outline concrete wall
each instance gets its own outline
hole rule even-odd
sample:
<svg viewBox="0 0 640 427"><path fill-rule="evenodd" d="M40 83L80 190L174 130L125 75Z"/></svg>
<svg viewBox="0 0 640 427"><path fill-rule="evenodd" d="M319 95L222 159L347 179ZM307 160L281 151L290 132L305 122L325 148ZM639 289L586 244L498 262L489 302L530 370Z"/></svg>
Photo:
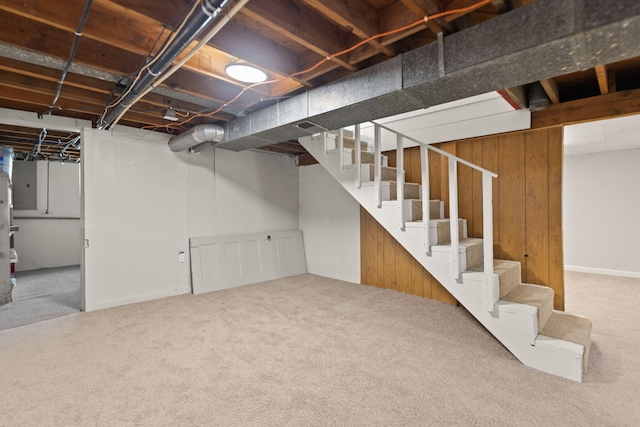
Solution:
<svg viewBox="0 0 640 427"><path fill-rule="evenodd" d="M640 193L637 188L637 184L640 180L640 149L565 156L563 199L563 212L565 255L566 268L572 270L636 277L640 277L640 259L638 255L637 243L640 239L640 228L636 226L640 204Z"/></svg>
<svg viewBox="0 0 640 427"><path fill-rule="evenodd" d="M85 238L89 241L85 253L85 292L86 310L92 310L190 292L189 237L298 229L298 174L293 160L287 157L253 152L236 153L222 150L206 150L199 154L173 153L167 147L169 136L116 126L113 131L86 130L83 142L83 160L85 211ZM185 263L179 262L179 252L185 253Z"/></svg>
<svg viewBox="0 0 640 427"><path fill-rule="evenodd" d="M33 189L35 188L36 209L26 210L14 210L14 224L19 226L21 230L14 234L14 245L18 255L17 272L36 269L80 264L81 257L80 190L80 168L78 164L41 161L35 162L35 171L28 171L34 166L33 162L15 161L14 166L14 198L20 199L25 192L29 198L33 198ZM27 182L31 187L26 187Z"/></svg>
<svg viewBox="0 0 640 427"><path fill-rule="evenodd" d="M300 185L300 207L299 211L300 227L303 233L307 266L308 272L319 275L357 283L361 281L360 272L360 214L359 205L347 191L320 165L299 167Z"/></svg>

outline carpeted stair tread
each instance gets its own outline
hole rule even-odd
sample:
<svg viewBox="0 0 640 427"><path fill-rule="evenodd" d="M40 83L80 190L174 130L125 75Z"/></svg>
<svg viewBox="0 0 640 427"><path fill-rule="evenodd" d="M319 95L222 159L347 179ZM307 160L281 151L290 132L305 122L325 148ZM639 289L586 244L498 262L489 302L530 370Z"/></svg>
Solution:
<svg viewBox="0 0 640 427"><path fill-rule="evenodd" d="M505 296L502 300L534 306L538 308L538 330L541 331L545 326L551 316L553 309L554 291L549 287L530 284L520 284Z"/></svg>
<svg viewBox="0 0 640 427"><path fill-rule="evenodd" d="M584 346L583 369L585 373L587 369L591 340L592 323L590 319L583 317L557 311L553 311L545 327L540 333L542 335L570 342Z"/></svg>
<svg viewBox="0 0 640 427"><path fill-rule="evenodd" d="M404 183L404 199L408 200L411 199L420 199L421 196L420 191L420 185L413 183ZM390 200L397 200L397 181L384 181L389 182L390 186Z"/></svg>
<svg viewBox="0 0 640 427"><path fill-rule="evenodd" d="M386 167L382 166L381 169L381 180L386 181L397 180L397 169L394 167ZM374 164L362 164L363 172L363 177L367 177L367 168L368 170L369 182L374 180Z"/></svg>
<svg viewBox="0 0 640 427"><path fill-rule="evenodd" d="M422 200L410 200L412 207L412 221L421 221L423 217L422 214ZM442 201L438 200L430 200L429 204L430 210L430 219L440 219L442 214L441 213L441 209Z"/></svg>
<svg viewBox="0 0 640 427"><path fill-rule="evenodd" d="M465 247L466 251L466 260L467 270L477 271L476 268L481 268L483 260L483 240L476 238L459 238L459 247ZM441 244L432 246L432 251L439 252L451 252L451 243Z"/></svg>
<svg viewBox="0 0 640 427"><path fill-rule="evenodd" d="M343 143L343 147L345 148L352 149L355 147L355 139L348 137L344 137ZM360 143L362 152L363 151L367 151L368 149L368 145L365 141L361 141Z"/></svg>
<svg viewBox="0 0 640 427"><path fill-rule="evenodd" d="M450 218L439 218L437 219L430 219L430 226L435 225L437 230L437 240L438 244L451 242ZM460 218L458 221L459 225L458 226L459 238L463 238L464 234L464 221Z"/></svg>
<svg viewBox="0 0 640 427"><path fill-rule="evenodd" d="M499 275L500 291L500 298L502 299L520 284L521 274L521 266L519 262L507 260L494 259L494 273ZM470 270L479 272L484 271L484 265L480 265L469 269Z"/></svg>

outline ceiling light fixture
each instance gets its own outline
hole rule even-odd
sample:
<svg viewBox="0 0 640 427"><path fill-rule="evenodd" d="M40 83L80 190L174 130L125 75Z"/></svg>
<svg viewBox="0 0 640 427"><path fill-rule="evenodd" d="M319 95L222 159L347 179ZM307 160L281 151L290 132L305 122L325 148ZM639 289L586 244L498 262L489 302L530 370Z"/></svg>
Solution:
<svg viewBox="0 0 640 427"><path fill-rule="evenodd" d="M164 115L163 119L171 121L178 121L178 117L177 116L176 111L171 108L167 108Z"/></svg>
<svg viewBox="0 0 640 427"><path fill-rule="evenodd" d="M225 67L225 71L227 75L236 80L247 83L257 83L266 81L268 77L266 73L259 69L249 65L234 63L235 64L230 64Z"/></svg>

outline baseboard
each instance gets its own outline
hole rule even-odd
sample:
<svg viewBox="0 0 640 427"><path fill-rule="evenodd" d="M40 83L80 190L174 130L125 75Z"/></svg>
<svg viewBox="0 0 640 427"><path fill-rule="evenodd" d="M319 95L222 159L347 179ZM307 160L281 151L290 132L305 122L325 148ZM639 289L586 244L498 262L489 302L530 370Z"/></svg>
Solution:
<svg viewBox="0 0 640 427"><path fill-rule="evenodd" d="M120 306L129 304L149 301L173 296L191 293L191 289L187 288L175 289L159 292L135 296L133 297L121 299L102 302L95 304L87 304L86 309L87 312Z"/></svg>
<svg viewBox="0 0 640 427"><path fill-rule="evenodd" d="M640 272L632 272L616 270L595 268L577 266L565 265L565 270L579 272L598 274L616 276L636 278L640 278Z"/></svg>

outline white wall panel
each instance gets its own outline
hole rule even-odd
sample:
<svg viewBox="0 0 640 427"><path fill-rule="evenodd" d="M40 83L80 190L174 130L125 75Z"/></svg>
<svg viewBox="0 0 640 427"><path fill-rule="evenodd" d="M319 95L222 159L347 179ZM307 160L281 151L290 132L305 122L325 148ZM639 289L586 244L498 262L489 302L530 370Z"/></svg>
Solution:
<svg viewBox="0 0 640 427"><path fill-rule="evenodd" d="M319 275L357 283L360 283L360 216L359 205L327 171L320 165L299 167L300 185L300 228L303 233L308 272Z"/></svg>
<svg viewBox="0 0 640 427"><path fill-rule="evenodd" d="M192 264L193 284L193 293L197 294L296 275L306 273L304 250L302 234L299 230L240 235L200 237L190 239Z"/></svg>
<svg viewBox="0 0 640 427"><path fill-rule="evenodd" d="M85 219L85 237L90 245L85 250L85 293L86 309L91 310L190 292L188 262L178 263L178 252L188 253L187 177L188 173L187 155L173 153L167 147L168 136L150 133L145 136L138 130L116 127L114 131L86 130L83 141L82 162L84 175Z"/></svg>
<svg viewBox="0 0 640 427"><path fill-rule="evenodd" d="M640 229L637 225L638 213L640 209L640 192L637 188L640 178L640 149L565 156L563 196L563 217L565 256L566 267L572 270L640 277L640 259L637 243L640 239Z"/></svg>
<svg viewBox="0 0 640 427"><path fill-rule="evenodd" d="M167 148L168 135L149 133L118 126L112 131L87 130L83 144L83 165L85 177L85 233L90 245L85 251L86 300L88 310L147 300L191 291L189 248L189 237L253 233L298 229L298 170L290 157L258 152L236 152L208 149L198 154L174 153ZM178 263L179 252L185 252L185 263Z"/></svg>
<svg viewBox="0 0 640 427"><path fill-rule="evenodd" d="M14 210L14 224L20 226L20 230L14 234L14 241L19 260L16 266L16 271L20 271L80 264L82 247L80 213L80 164L39 161L35 163L37 184L36 188L37 210ZM17 193L21 191L20 185L26 185L17 176L13 184ZM14 163L15 169L20 169L21 160Z"/></svg>

